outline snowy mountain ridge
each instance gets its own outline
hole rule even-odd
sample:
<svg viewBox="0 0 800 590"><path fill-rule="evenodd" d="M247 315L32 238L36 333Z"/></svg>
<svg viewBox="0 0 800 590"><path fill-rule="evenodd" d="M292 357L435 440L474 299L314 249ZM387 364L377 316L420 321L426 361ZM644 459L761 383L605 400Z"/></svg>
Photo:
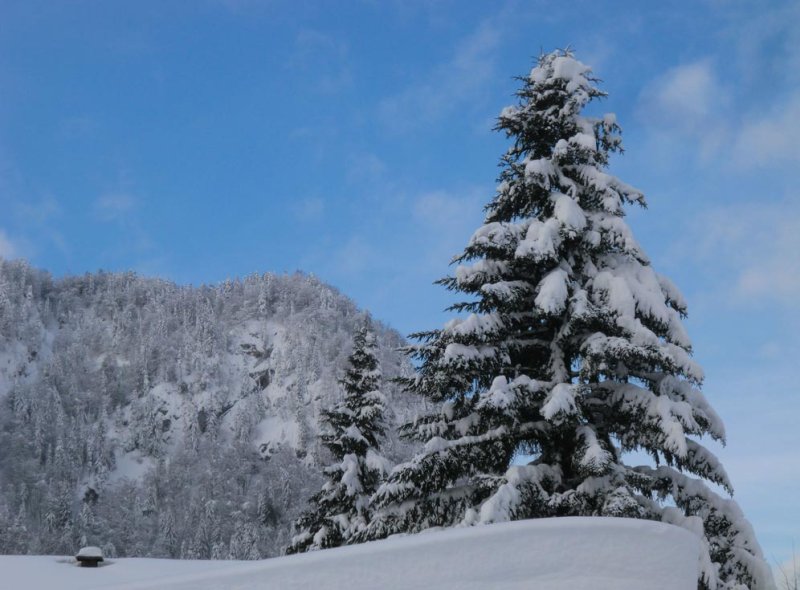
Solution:
<svg viewBox="0 0 800 590"><path fill-rule="evenodd" d="M352 344L352 332L364 316L349 299L309 275L254 275L217 286L185 287L132 274L99 273L56 280L21 261L0 261L0 443L5 451L0 458L0 553L70 553L82 539L118 555L199 558L252 558L276 554L289 539L289 525L319 482L326 451L318 442L320 413L341 399L339 380ZM391 377L411 374L410 364L397 349L404 341L398 333L376 324L377 342L391 424L412 417L417 405L390 382ZM384 453L397 461L411 452L390 430Z"/></svg>

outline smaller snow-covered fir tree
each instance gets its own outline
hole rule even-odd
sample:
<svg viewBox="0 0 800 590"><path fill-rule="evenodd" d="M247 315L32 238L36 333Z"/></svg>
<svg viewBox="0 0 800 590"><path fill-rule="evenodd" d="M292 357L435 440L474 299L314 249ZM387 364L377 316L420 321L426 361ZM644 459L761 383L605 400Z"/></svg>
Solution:
<svg viewBox="0 0 800 590"><path fill-rule="evenodd" d="M285 553L289 554L340 546L349 542L366 527L369 520L369 500L382 481L390 465L379 453L379 440L384 435L383 417L385 400L380 390L381 374L376 354L377 350L375 335L367 318L354 337L353 351L349 358L349 366L341 382L346 396L336 407L324 413L323 418L329 431L321 436L322 443L333 455L335 462L323 470L328 479L321 491L311 497L312 507L295 522L297 533Z"/></svg>

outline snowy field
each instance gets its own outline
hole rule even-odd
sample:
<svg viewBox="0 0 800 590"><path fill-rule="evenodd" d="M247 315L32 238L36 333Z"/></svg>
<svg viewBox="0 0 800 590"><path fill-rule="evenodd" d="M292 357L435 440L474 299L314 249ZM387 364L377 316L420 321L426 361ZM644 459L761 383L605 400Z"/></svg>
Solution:
<svg viewBox="0 0 800 590"><path fill-rule="evenodd" d="M77 567L71 559L48 556L0 556L1 585L6 590L132 590L137 589L190 590L320 589L343 590L381 589L494 590L530 589L545 590L695 590L699 545L695 535L679 527L641 520L600 518L558 518L497 524L482 527L436 531L359 545L261 561L187 561L131 558L110 560L105 566L94 569Z"/></svg>

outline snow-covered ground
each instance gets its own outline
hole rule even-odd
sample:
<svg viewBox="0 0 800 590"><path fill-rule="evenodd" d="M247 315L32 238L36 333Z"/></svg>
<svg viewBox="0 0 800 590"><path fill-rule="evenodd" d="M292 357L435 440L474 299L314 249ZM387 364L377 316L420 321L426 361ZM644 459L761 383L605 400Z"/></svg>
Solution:
<svg viewBox="0 0 800 590"><path fill-rule="evenodd" d="M601 518L560 518L512 522L472 528L435 531L366 544L254 562L216 561L186 561L151 559L116 559L99 568L79 568L70 559L47 556L0 556L1 587L8 590L156 590L251 590L269 588L284 590L365 590L369 589L506 590L535 588L539 590L695 590L700 543L692 533L674 526L640 520Z"/></svg>

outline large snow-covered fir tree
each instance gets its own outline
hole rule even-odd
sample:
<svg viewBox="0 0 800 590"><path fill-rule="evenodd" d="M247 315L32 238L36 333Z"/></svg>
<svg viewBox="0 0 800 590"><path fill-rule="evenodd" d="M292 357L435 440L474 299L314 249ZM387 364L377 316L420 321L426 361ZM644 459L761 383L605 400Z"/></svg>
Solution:
<svg viewBox="0 0 800 590"><path fill-rule="evenodd" d="M704 373L692 359L690 342L682 325L687 305L671 281L655 272L624 219L625 204L645 205L643 193L606 172L610 153L621 151L620 130L612 114L595 119L581 113L590 102L604 96L590 70L568 51L542 55L518 92L519 103L502 111L497 125L512 141L503 157L496 195L486 207L485 222L469 240L453 276L439 282L466 297L450 309L461 314L440 329L415 335L419 343L408 350L419 362L417 376L406 380L407 388L438 403L437 411L404 426L407 435L426 444L412 460L396 467L374 497L377 512L362 540L439 526L465 525L550 516L593 515L655 519L691 528L705 539L700 585L710 588L760 588L769 585L769 574L751 527L736 503L710 490L708 481L732 493L731 484L720 462L700 441L705 436L724 442L724 425L700 391ZM643 451L652 457L652 466L626 464L625 452ZM534 459L527 464L516 464L525 455Z"/></svg>
<svg viewBox="0 0 800 590"><path fill-rule="evenodd" d="M295 525L297 532L286 552L294 553L339 546L347 543L366 528L369 518L369 501L391 465L380 453L380 440L384 433L384 411L385 399L380 391L381 373L377 356L375 335L367 317L364 324L354 336L353 351L349 358L349 365L341 382L345 393L344 398L336 407L323 413L323 419L329 430L320 437L323 444L331 453L335 462L324 470L327 480L320 491L311 498L311 508L298 519Z"/></svg>

